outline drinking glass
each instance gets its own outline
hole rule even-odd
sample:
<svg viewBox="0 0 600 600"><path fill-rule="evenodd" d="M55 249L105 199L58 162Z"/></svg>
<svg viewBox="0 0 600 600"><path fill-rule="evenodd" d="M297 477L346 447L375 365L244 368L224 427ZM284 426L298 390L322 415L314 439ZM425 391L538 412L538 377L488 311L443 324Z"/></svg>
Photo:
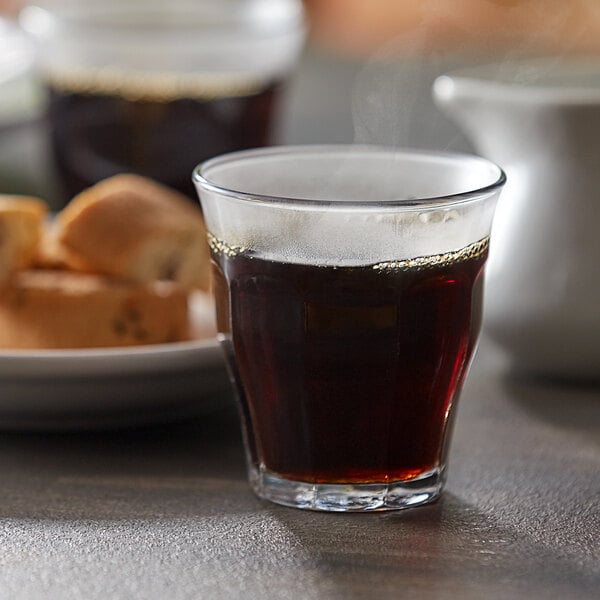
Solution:
<svg viewBox="0 0 600 600"><path fill-rule="evenodd" d="M36 6L25 7L20 17L21 24L37 43L40 73L48 93L48 117L52 149L65 200L101 179L123 172L133 172L153 178L196 198L189 174L198 161L226 152L270 144L280 91L299 56L303 44L304 26L301 0L102 0L39 0Z"/></svg>
<svg viewBox="0 0 600 600"><path fill-rule="evenodd" d="M239 399L251 486L258 496L287 506L329 511L359 511L395 509L425 504L438 498L444 484L447 453L456 403L475 345L481 323L483 276L494 209L506 176L499 167L475 156L360 146L302 146L259 149L222 155L199 166L193 173L210 235L219 336Z"/></svg>

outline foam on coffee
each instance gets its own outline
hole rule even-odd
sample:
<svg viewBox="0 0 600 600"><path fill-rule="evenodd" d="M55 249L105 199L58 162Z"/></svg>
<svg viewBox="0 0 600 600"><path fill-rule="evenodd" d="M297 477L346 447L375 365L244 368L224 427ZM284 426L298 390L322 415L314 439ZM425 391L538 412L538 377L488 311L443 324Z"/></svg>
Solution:
<svg viewBox="0 0 600 600"><path fill-rule="evenodd" d="M480 201L497 193L494 183L501 177L500 169L481 159L456 155L435 155L369 148L356 148L332 155L331 150L309 151L300 149L296 153L278 149L234 154L209 161L201 171L208 185L197 181L213 243L230 253L247 252L265 259L304 264L350 266L367 265L441 255L462 250L488 237L495 202Z"/></svg>

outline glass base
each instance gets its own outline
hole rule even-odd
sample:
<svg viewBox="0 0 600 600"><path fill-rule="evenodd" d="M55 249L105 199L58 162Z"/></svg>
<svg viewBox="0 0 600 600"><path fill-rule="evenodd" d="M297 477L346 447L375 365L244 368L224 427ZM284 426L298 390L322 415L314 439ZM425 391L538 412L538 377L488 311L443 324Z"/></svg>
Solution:
<svg viewBox="0 0 600 600"><path fill-rule="evenodd" d="M250 468L250 483L254 491L259 497L285 506L318 511L353 512L396 510L420 506L434 502L440 496L445 480L444 471L436 469L410 481L382 483L356 484L315 484L284 479L264 469Z"/></svg>

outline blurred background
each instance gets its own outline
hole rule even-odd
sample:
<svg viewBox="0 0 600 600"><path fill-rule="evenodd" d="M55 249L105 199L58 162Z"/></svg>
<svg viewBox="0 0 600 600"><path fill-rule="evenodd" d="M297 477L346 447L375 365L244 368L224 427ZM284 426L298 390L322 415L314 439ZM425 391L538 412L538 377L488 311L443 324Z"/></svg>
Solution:
<svg viewBox="0 0 600 600"><path fill-rule="evenodd" d="M600 51L600 2L594 0L427 0L304 0L308 35L305 47L297 64L286 79L276 109L274 131L270 141L280 143L361 142L440 149L469 150L470 146L456 126L438 112L431 99L431 84L438 75L459 66L492 61L510 61L533 56L557 57L579 55L596 57ZM65 193L58 184L45 112L46 98L36 79L33 52L17 27L17 16L25 4L16 0L0 0L3 18L0 30L0 81L4 91L0 95L0 185L1 191L40 195L57 207L65 202ZM136 5L143 12L145 1L139 0ZM44 5L52 7L53 2L45 0Z"/></svg>

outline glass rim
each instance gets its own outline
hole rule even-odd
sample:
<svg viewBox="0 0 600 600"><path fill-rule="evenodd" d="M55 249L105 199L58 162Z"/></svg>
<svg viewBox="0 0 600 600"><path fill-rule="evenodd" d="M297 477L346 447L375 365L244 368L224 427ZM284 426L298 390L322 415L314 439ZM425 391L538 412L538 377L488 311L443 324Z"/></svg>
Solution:
<svg viewBox="0 0 600 600"><path fill-rule="evenodd" d="M310 207L347 208L351 207L423 209L425 207L440 207L460 205L485 197L502 188L506 181L506 174L500 166L489 160L474 154L443 151L436 151L414 148L400 148L376 145L333 144L270 146L232 152L219 155L204 161L195 167L192 174L192 181L203 189L238 200L261 204ZM336 154L347 156L355 152L394 156L419 157L426 159L451 160L472 160L493 168L497 173L497 178L491 183L471 189L446 195L417 198L368 201L303 198L255 193L224 186L211 182L207 171L216 166L237 162L249 158L270 158L288 155L307 155L313 153L327 153L332 156Z"/></svg>

